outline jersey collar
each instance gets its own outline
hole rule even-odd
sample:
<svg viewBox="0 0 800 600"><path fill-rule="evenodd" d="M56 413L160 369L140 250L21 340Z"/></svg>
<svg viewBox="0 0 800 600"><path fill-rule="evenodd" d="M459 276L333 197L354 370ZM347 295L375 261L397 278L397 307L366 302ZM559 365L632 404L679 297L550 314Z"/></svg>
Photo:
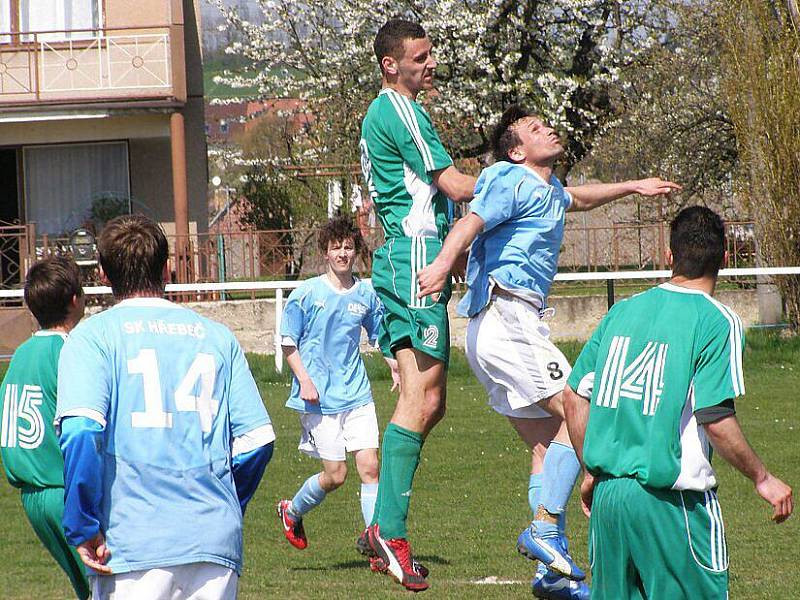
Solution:
<svg viewBox="0 0 800 600"><path fill-rule="evenodd" d="M129 307L144 307L167 308L179 308L179 306L172 302L164 298L156 297L138 297L134 298L128 298L121 301L114 306L119 307L124 306Z"/></svg>
<svg viewBox="0 0 800 600"><path fill-rule="evenodd" d="M38 337L47 337L56 336L60 337L65 340L67 339L67 334L63 332L58 331L46 330L40 330L33 333L33 336Z"/></svg>
<svg viewBox="0 0 800 600"><path fill-rule="evenodd" d="M322 279L333 292L339 295L345 295L349 294L353 292L358 288L361 281L359 278L354 275L354 284L350 288L343 290L336 289L333 284L327 276L328 275L324 273L320 276Z"/></svg>
<svg viewBox="0 0 800 600"><path fill-rule="evenodd" d="M671 291L679 293L698 295L708 296L705 291L687 288L680 286L667 282L666 282L659 285L658 287L668 291Z"/></svg>
<svg viewBox="0 0 800 600"><path fill-rule="evenodd" d="M551 175L551 181L549 182L545 181L542 176L530 167L524 164L520 163L512 163L524 169L538 180L548 186L553 187L554 185L552 182L553 178L555 178L555 174Z"/></svg>

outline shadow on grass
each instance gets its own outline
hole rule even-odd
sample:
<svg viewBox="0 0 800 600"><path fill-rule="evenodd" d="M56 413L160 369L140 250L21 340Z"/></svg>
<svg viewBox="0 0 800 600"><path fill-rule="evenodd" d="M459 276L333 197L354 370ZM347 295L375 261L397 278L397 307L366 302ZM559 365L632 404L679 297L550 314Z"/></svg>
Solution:
<svg viewBox="0 0 800 600"><path fill-rule="evenodd" d="M368 569L370 564L364 560L351 560L337 563L327 566L306 566L290 567L290 571L302 572L307 571L311 572L316 571L337 570ZM424 564L433 564L450 566L451 562L438 556L428 555L420 555L414 557L420 562Z"/></svg>

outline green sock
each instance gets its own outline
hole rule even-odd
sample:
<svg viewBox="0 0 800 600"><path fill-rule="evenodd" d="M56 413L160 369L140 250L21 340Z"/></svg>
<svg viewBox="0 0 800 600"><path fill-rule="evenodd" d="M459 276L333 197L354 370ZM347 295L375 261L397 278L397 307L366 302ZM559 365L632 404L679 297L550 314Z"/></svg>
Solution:
<svg viewBox="0 0 800 600"><path fill-rule="evenodd" d="M385 539L403 538L407 537L406 519L408 515L413 478L419 464L423 438L421 434L390 423L386 428L383 439L381 466L378 493L373 521L379 525L381 537Z"/></svg>

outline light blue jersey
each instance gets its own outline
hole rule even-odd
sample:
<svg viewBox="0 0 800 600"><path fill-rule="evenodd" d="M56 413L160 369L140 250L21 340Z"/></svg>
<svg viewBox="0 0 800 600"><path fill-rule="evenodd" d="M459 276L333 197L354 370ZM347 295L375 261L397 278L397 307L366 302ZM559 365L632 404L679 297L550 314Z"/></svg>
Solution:
<svg viewBox="0 0 800 600"><path fill-rule="evenodd" d="M557 271L558 258L563 236L565 213L573 200L554 175L547 184L535 171L525 166L499 161L482 172L476 184L475 196L470 205L471 211L481 217L485 224L483 232L478 235L472 245L467 268L468 291L457 307L460 315L471 317L479 313L489 302L493 283L512 292L517 291L524 296L534 296L539 304L543 306Z"/></svg>
<svg viewBox="0 0 800 600"><path fill-rule="evenodd" d="M298 346L301 359L319 394L320 403L309 403L301 400L298 380L294 377L290 397L285 406L300 411L327 414L337 414L372 402L371 390L360 351L361 329L365 327L370 344L374 345L378 337L383 317L383 308L371 284L358 280L349 290L341 291L334 289L327 276L323 275L308 280L290 294L282 318L281 333L283 345Z"/></svg>
<svg viewBox="0 0 800 600"><path fill-rule="evenodd" d="M80 324L73 330L63 348L59 364L57 422L72 417L88 417L103 426L101 462L102 476L97 496L99 524L111 552L110 567L116 573L202 562L216 563L240 571L242 556L242 513L232 473L232 457L242 440L256 447L273 440L253 439L257 432L271 431L270 421L239 344L226 327L159 297L128 299Z"/></svg>

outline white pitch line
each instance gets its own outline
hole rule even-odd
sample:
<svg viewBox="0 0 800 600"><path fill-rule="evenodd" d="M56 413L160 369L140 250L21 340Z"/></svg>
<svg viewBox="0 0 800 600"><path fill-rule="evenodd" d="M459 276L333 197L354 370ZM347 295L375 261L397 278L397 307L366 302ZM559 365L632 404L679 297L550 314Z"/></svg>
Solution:
<svg viewBox="0 0 800 600"><path fill-rule="evenodd" d="M504 579L502 579L496 576L488 576L481 579L473 580L462 582L471 585L528 585L527 581ZM456 583L462 583L461 581Z"/></svg>

